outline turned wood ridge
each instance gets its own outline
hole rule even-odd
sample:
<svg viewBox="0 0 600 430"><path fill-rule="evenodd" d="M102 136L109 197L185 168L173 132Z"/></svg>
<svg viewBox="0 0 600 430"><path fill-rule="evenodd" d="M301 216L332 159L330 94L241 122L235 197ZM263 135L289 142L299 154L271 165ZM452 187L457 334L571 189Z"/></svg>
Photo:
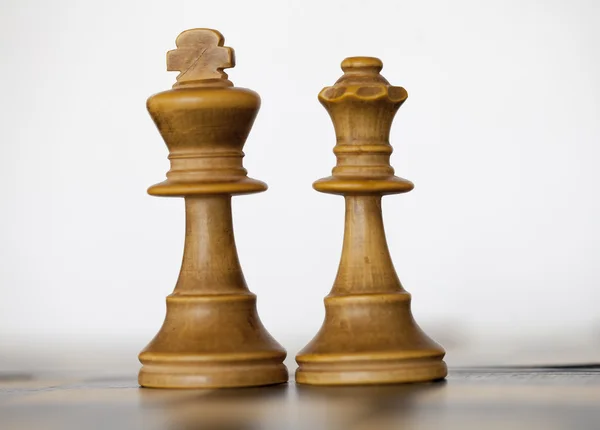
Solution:
<svg viewBox="0 0 600 430"><path fill-rule="evenodd" d="M443 348L424 334L413 319L410 308L411 295L401 286L388 249L382 217L381 202L382 195L408 192L414 188L410 181L395 176L389 160L393 149L389 142L389 133L395 113L408 96L404 88L391 86L379 73L384 65L379 59L370 57L350 57L342 62L343 75L334 86L325 88L319 93L319 100L329 113L334 125L337 141L334 150L337 160L331 176L317 181L312 186L319 192L344 195L345 201L345 227L342 254L337 276L330 294L325 298L326 316L323 325L315 337L296 357L299 367L296 373L296 382L305 384L330 385L372 384L429 381L444 378L447 373Z"/></svg>
<svg viewBox="0 0 600 430"><path fill-rule="evenodd" d="M224 38L218 31L207 29L195 29L182 32L176 40L177 49L167 52L167 70L180 72L172 89L149 97L147 108L169 150L170 169L166 180L149 188L149 194L157 196L176 196L185 198L186 223L183 262L175 290L167 299L167 312L163 327L139 356L142 366L138 377L141 386L167 388L236 387L275 384L287 381L288 373L283 361L287 353L268 333L259 319L256 308L256 297L247 287L237 254L232 223L231 196L266 191L266 183L248 177L242 163L244 145L260 106L260 96L251 90L234 87L224 70L235 66L233 49L224 46Z"/></svg>

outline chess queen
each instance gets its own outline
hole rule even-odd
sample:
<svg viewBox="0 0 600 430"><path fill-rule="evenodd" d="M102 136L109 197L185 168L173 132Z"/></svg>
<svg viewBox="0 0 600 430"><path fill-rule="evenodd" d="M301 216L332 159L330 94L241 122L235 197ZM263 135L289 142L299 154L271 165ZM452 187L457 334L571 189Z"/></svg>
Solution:
<svg viewBox="0 0 600 430"><path fill-rule="evenodd" d="M431 381L444 378L448 372L443 359L446 351L419 328L411 313L411 296L399 282L388 248L383 224L381 204L382 196L412 191L414 185L408 180L395 176L389 160L393 149L389 142L389 133L394 116L408 96L404 88L393 86L379 73L384 65L379 59L368 57L351 57L342 62L343 76L331 87L324 88L319 95L319 100L327 110L333 122L337 139L334 149L337 161L331 176L316 181L313 186L317 191L342 195L345 199L345 229L341 260L333 287L325 300L326 317L323 325L314 338L296 357L299 367L296 373L296 382L305 384L332 385L376 384Z"/></svg>

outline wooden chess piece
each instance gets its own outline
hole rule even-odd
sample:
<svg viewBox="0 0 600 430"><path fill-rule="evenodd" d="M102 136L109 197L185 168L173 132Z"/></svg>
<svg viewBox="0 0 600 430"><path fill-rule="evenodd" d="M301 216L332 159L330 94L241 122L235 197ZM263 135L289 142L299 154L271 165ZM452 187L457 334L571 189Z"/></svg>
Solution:
<svg viewBox="0 0 600 430"><path fill-rule="evenodd" d="M343 76L331 87L324 88L319 95L319 100L327 110L334 124L337 140L334 150L337 160L331 176L317 181L312 186L319 192L344 195L345 201L345 232L340 266L331 292L325 299L326 316L322 327L314 338L296 357L299 367L296 372L296 382L305 384L330 385L376 384L430 381L444 378L447 374L443 348L428 337L415 322L410 310L411 296L403 288L396 274L387 245L382 218L381 199L383 195L408 192L414 187L410 181L395 176L389 161L392 150L389 140L389 134L394 115L408 96L404 88L391 86L379 73L384 65L379 59L368 57L351 57L342 62Z"/></svg>
<svg viewBox="0 0 600 430"><path fill-rule="evenodd" d="M173 89L151 96L147 102L147 108L169 150L170 168L165 181L149 188L149 194L157 196L176 196L185 198L186 218L185 243L181 271L173 294L167 297L167 312L163 327L139 356L142 366L139 375L139 384L146 387L178 388L259 386L286 382L289 374L283 363L286 352L269 334L260 321L256 307L256 296L248 290L238 259L232 225L231 196L266 191L266 183L248 177L242 163L244 145L260 106L260 96L251 90L234 87L222 69L234 67L234 51L224 45L224 38L218 31L207 29L193 29L181 33L176 40L177 48L167 54L168 71L180 71Z"/></svg>

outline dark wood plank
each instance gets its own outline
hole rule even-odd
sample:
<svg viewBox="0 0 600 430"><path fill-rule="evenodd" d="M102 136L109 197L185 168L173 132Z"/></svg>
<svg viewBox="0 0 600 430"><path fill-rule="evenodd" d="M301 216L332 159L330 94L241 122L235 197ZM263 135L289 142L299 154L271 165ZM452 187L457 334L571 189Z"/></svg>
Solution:
<svg viewBox="0 0 600 430"><path fill-rule="evenodd" d="M70 429L184 430L209 429L358 429L600 429L600 370L592 367L571 369L499 368L452 369L446 381L426 384L350 387L317 387L288 384L258 388L211 390L163 390L139 388L134 376L116 377L64 378L27 375L7 375L0 377L0 426L3 430Z"/></svg>

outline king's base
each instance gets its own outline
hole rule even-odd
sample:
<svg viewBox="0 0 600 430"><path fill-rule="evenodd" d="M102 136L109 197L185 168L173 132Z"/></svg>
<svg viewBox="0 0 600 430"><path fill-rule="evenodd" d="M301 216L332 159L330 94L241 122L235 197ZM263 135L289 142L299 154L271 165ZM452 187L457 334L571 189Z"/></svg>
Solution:
<svg viewBox="0 0 600 430"><path fill-rule="evenodd" d="M142 364L138 379L140 386L159 388L218 388L260 386L287 382L288 372L283 363L287 353L269 334L261 323L256 310L256 298L252 293L241 294L203 295L172 295L167 298L167 313L164 324L150 344L140 353L139 359Z"/></svg>
<svg viewBox="0 0 600 430"><path fill-rule="evenodd" d="M261 364L241 363L222 365L199 364L195 365L183 365L175 363L170 365L144 365L139 372L138 381L141 386L151 388L225 388L273 385L288 382L288 372L286 367L280 363Z"/></svg>
<svg viewBox="0 0 600 430"><path fill-rule="evenodd" d="M427 382L443 379L447 376L447 366L441 358L433 358L405 360L380 360L376 359L361 361L353 361L352 356L348 355L337 361L328 360L322 361L328 357L322 356L313 356L314 360L304 359L300 356L298 360L300 364L295 377L297 383L313 385L361 385Z"/></svg>

